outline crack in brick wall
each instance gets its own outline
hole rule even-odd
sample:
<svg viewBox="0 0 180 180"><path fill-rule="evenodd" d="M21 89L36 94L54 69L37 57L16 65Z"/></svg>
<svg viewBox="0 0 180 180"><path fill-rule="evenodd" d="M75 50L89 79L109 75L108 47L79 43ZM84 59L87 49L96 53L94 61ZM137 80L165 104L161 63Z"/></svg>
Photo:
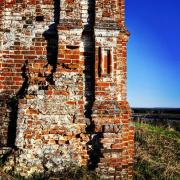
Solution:
<svg viewBox="0 0 180 180"><path fill-rule="evenodd" d="M133 171L134 137L134 128L131 122L131 112L126 99L126 82L127 78L126 51L126 46L129 35L124 24L124 0L60 0L0 0L0 77L0 147L11 147L16 151L15 156L16 161L14 165L11 160L7 160L5 168L7 170L13 169L23 176L29 176L35 172L52 171L58 171L71 164L75 164L81 166L85 166L102 174L102 178L115 179L121 178L126 179L132 179Z"/></svg>

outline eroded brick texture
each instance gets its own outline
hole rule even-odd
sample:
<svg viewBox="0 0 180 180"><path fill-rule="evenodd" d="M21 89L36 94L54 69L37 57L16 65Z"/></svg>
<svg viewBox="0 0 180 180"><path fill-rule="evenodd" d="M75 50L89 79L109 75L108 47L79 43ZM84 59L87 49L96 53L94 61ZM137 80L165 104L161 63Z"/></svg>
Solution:
<svg viewBox="0 0 180 180"><path fill-rule="evenodd" d="M127 77L126 62L126 46L129 35L124 24L124 0L53 0L0 0L0 66L1 70L0 79L0 123L1 127L0 132L0 145L17 149L15 171L24 176L28 176L36 171L41 172L45 170L59 171L69 164L84 165L101 173L103 179L109 178L110 179L132 179L133 153L134 155L134 128L131 122L131 111L126 100L126 81ZM11 168L13 164L10 160L6 165L5 169Z"/></svg>

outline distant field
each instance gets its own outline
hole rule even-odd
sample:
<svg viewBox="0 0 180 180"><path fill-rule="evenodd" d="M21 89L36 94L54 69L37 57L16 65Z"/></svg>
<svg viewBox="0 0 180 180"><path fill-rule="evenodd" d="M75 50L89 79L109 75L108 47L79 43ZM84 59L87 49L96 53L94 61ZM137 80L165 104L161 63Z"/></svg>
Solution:
<svg viewBox="0 0 180 180"><path fill-rule="evenodd" d="M144 117L157 119L155 118L163 119L176 120L180 120L180 108L132 108L133 112L133 116L134 118L139 117Z"/></svg>
<svg viewBox="0 0 180 180"><path fill-rule="evenodd" d="M176 130L176 131L180 131L180 108L132 108L133 113L132 115L134 122L139 122L150 123L151 125L160 126L166 128L172 128Z"/></svg>

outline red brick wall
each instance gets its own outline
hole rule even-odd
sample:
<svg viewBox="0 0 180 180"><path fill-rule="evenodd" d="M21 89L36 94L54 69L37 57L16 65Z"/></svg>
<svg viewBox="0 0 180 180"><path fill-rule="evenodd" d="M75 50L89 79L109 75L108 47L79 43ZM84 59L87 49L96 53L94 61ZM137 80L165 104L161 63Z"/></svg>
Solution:
<svg viewBox="0 0 180 180"><path fill-rule="evenodd" d="M27 61L29 65L28 68L34 68L34 72L39 70L35 64L35 60L40 63L45 56L46 59L46 42L42 35L43 27L47 26L52 18L49 10L53 11L52 1L44 1L44 11L47 14L43 14L44 18L45 19L43 23L36 21L36 17L40 16L43 12L41 8L41 4L37 1L25 1L21 0L15 1L8 1L0 2L4 5L1 8L1 33L1 56L0 62L1 72L0 76L1 80L0 89L2 100L1 100L3 104L1 112L2 112L1 119L2 128L0 134L3 134L4 137L6 137L8 132L6 126L8 126L8 120L10 115L9 111L11 111L12 107L9 107L8 102L24 93L21 88L22 88L24 80L23 69L23 64ZM2 137L0 143L7 144L6 140ZM47 62L43 61L42 63L44 64Z"/></svg>
<svg viewBox="0 0 180 180"><path fill-rule="evenodd" d="M0 134L0 142L2 146L17 147L20 153L17 160L15 171L20 172L22 176L27 176L36 171L43 172L45 167L49 170L58 171L68 164L73 163L80 166L84 165L94 170L101 172L103 177L114 178L132 179L133 155L134 154L133 139L134 128L131 122L131 111L126 100L126 82L127 78L126 55L126 45L129 35L124 25L124 0L101 1L97 0L95 4L93 1L65 0L60 1L46 0L15 0L13 1L0 1L1 5L0 10L0 40L1 44L0 53L0 66L1 70L0 77L0 123L1 127Z"/></svg>

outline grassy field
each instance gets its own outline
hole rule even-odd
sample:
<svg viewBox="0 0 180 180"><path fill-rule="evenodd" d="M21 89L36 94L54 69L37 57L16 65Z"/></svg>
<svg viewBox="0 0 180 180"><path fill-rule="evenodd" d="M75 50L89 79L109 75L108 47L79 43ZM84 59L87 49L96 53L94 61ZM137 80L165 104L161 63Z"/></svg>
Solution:
<svg viewBox="0 0 180 180"><path fill-rule="evenodd" d="M146 180L157 179L161 180L165 179L170 180L179 180L180 178L180 163L179 159L180 155L180 132L174 130L161 127L157 127L149 124L141 123L135 123L136 128L135 137L135 147L136 151L135 162L135 174L134 179L140 180L142 179Z"/></svg>

